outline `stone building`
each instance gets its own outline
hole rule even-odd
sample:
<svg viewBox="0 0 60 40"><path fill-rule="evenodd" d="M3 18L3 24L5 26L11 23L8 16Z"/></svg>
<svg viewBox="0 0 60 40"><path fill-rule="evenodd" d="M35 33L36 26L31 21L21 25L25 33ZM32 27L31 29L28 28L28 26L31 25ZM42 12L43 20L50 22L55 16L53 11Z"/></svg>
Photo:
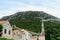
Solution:
<svg viewBox="0 0 60 40"><path fill-rule="evenodd" d="M2 32L2 37L5 38L12 38L12 28L8 20L3 20L5 21L0 21L0 25L1 23L3 27Z"/></svg>
<svg viewBox="0 0 60 40"><path fill-rule="evenodd" d="M22 29L20 30L13 30L13 36L14 40L31 40L32 38L31 37L32 35L27 31Z"/></svg>
<svg viewBox="0 0 60 40"><path fill-rule="evenodd" d="M37 40L38 37L36 36L32 36L32 40Z"/></svg>
<svg viewBox="0 0 60 40"><path fill-rule="evenodd" d="M45 35L44 34L40 34L38 38L40 39L38 40L45 40Z"/></svg>

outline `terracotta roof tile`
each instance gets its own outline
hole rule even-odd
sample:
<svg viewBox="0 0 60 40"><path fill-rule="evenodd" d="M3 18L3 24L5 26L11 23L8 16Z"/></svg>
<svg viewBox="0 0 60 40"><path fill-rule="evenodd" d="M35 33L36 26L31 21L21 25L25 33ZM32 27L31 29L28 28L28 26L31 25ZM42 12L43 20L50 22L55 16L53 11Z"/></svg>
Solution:
<svg viewBox="0 0 60 40"><path fill-rule="evenodd" d="M2 33L3 32L0 32L0 36Z"/></svg>
<svg viewBox="0 0 60 40"><path fill-rule="evenodd" d="M44 34L39 34L39 36L44 36Z"/></svg>
<svg viewBox="0 0 60 40"><path fill-rule="evenodd" d="M36 36L32 36L33 39L38 37Z"/></svg>
<svg viewBox="0 0 60 40"><path fill-rule="evenodd" d="M9 21L7 20L2 20L4 21L0 21L0 24L3 24Z"/></svg>
<svg viewBox="0 0 60 40"><path fill-rule="evenodd" d="M24 31L18 30L13 30L13 33L20 32L22 33Z"/></svg>

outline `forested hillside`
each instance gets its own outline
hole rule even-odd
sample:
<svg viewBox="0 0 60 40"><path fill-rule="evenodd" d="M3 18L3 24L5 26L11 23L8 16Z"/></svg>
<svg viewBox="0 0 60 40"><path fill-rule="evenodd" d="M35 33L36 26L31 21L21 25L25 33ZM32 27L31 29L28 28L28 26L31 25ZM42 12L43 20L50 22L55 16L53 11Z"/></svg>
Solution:
<svg viewBox="0 0 60 40"><path fill-rule="evenodd" d="M57 19L57 17L55 17L42 11L25 11L23 12L18 12L15 14L1 18L1 20L6 20L10 18L10 20L9 20L11 24L12 25L16 25L16 26L21 28L24 29L35 32L40 33L41 31L41 19L37 18L38 17L43 17L45 19ZM46 40L60 40L60 33L59 30L60 32L60 28L59 25L60 27L60 22L54 21L46 21L48 22L44 22L45 28Z"/></svg>

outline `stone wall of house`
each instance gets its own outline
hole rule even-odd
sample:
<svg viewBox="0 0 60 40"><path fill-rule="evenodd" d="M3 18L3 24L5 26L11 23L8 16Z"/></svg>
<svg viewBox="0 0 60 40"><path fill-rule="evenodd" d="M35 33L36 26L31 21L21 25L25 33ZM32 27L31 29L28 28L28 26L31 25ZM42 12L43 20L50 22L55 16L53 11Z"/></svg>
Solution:
<svg viewBox="0 0 60 40"><path fill-rule="evenodd" d="M2 37L7 38L12 38L12 28L9 22L7 20L7 22L3 24L3 29L2 34L3 32Z"/></svg>
<svg viewBox="0 0 60 40"><path fill-rule="evenodd" d="M45 40L45 36L39 36L39 40Z"/></svg>

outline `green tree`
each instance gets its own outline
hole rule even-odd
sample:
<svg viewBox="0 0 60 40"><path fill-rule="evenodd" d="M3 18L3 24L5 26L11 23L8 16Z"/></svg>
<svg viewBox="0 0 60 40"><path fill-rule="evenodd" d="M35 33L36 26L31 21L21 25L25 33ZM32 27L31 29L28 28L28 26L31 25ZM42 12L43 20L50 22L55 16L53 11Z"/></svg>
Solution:
<svg viewBox="0 0 60 40"><path fill-rule="evenodd" d="M3 28L2 24L0 24L0 32L1 32Z"/></svg>

